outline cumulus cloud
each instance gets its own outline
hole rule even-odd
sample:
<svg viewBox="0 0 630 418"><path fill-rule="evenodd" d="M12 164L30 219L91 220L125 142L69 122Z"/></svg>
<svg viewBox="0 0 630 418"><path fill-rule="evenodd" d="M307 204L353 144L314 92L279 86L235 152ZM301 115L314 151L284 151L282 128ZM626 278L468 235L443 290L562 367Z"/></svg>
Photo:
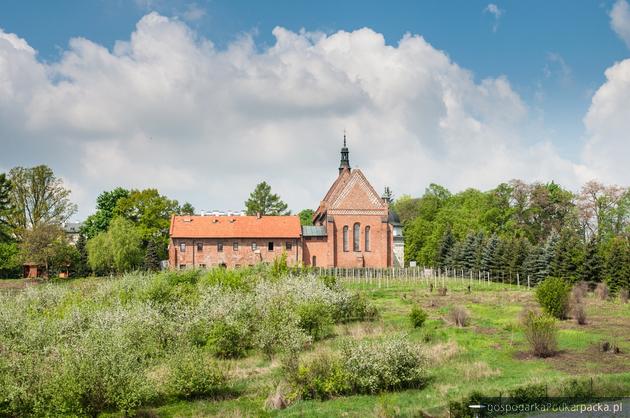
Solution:
<svg viewBox="0 0 630 418"><path fill-rule="evenodd" d="M275 43L261 51L250 36L243 36L220 50L181 21L150 13L142 18L128 40L118 42L112 50L83 38L74 38L58 62L42 63L26 42L15 35L0 32L0 134L3 149L0 166L46 162L80 189L80 215L88 214L99 191L116 187L156 187L173 198L190 201L198 208L239 209L256 183L266 179L294 210L316 206L336 176L343 129L348 131L351 165L360 167L378 190L389 184L396 194L420 194L429 183L438 182L458 191L467 187L488 188L512 178L557 181L574 188L591 175L588 168L560 157L551 142L532 126L528 107L503 76L476 81L473 75L417 35L406 35L395 45L387 45L382 35L368 28L330 34L274 28Z"/></svg>
<svg viewBox="0 0 630 418"><path fill-rule="evenodd" d="M498 31L499 21L504 11L497 6L496 4L490 3L485 7L484 11L485 13L489 13L494 17L493 32L494 32Z"/></svg>
<svg viewBox="0 0 630 418"><path fill-rule="evenodd" d="M583 152L583 159L594 171L597 177L609 182L619 182L626 186L630 175L630 166L627 159L630 154L630 141L628 141L628 132L630 132L630 106L628 106L628 97L630 97L630 58L614 65L605 71L606 81L596 92L592 98L592 102L584 121L589 137Z"/></svg>
<svg viewBox="0 0 630 418"><path fill-rule="evenodd" d="M626 0L617 0L610 12L611 26L612 28L623 41L630 47L630 6Z"/></svg>

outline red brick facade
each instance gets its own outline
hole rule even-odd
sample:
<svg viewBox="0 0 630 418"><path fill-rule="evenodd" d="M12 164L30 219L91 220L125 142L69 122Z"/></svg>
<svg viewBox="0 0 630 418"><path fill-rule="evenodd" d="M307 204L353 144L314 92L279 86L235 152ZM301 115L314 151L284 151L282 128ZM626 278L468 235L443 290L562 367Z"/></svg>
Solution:
<svg viewBox="0 0 630 418"><path fill-rule="evenodd" d="M169 253L170 268L205 267L223 266L232 267L252 265L261 262L271 262L285 251L289 264L323 267L359 268L364 267L383 268L401 264L402 238L400 225L392 220L388 201L379 196L359 169L350 169L348 154L344 139L339 175L320 204L314 215L313 221L315 226L301 228L298 216L174 216L171 221Z"/></svg>

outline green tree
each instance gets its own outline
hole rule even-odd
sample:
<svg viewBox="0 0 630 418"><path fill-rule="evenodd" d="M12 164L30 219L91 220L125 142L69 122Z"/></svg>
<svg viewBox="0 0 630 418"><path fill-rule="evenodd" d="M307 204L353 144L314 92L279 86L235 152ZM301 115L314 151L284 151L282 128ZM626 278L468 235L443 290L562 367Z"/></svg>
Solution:
<svg viewBox="0 0 630 418"><path fill-rule="evenodd" d="M78 207L69 200L70 190L65 188L61 179L55 176L52 170L44 165L29 168L17 167L10 170L9 174L11 185L11 203L12 207L10 222L15 229L14 233L21 238L27 230L43 225L63 225L76 211Z"/></svg>
<svg viewBox="0 0 630 418"><path fill-rule="evenodd" d="M605 266L606 281L612 292L615 293L621 289L630 289L630 244L627 237L617 236L610 241L607 251Z"/></svg>
<svg viewBox="0 0 630 418"><path fill-rule="evenodd" d="M142 235L138 228L130 221L120 217L117 217L113 219L107 232L102 232L88 241L88 261L92 269L99 274L116 272L121 273L132 270L139 267L143 263Z"/></svg>
<svg viewBox="0 0 630 418"><path fill-rule="evenodd" d="M495 264L495 259L497 251L499 244L499 239L496 234L493 234L488 240L485 245L482 255L481 260L481 265L480 267L482 271L487 272L491 271L491 270Z"/></svg>
<svg viewBox="0 0 630 418"><path fill-rule="evenodd" d="M150 240L154 239L159 244L158 253L160 259L167 258L167 253L168 235L170 223L170 219L173 214L179 213L180 208L177 200L172 200L162 195L155 189L147 189L143 190L132 190L129 195L118 200L114 209L114 215L131 221L136 227L141 236L143 248L146 248Z"/></svg>
<svg viewBox="0 0 630 418"><path fill-rule="evenodd" d="M580 271L580 279L586 281L601 282L603 277L604 267L602 258L600 254L599 241L595 236L588 241L585 252L584 262Z"/></svg>
<svg viewBox="0 0 630 418"><path fill-rule="evenodd" d="M313 221L312 220L314 213L315 212L311 209L304 209L298 213L298 215L300 219L301 225L313 225Z"/></svg>
<svg viewBox="0 0 630 418"><path fill-rule="evenodd" d="M570 228L564 228L560 234L553 257L550 264L550 275L563 278L571 283L576 282L579 278L579 270L584 261L584 250L581 239L577 235L575 230Z"/></svg>
<svg viewBox="0 0 630 418"><path fill-rule="evenodd" d="M86 236L81 232L76 243L77 257L76 262L73 267L72 271L75 277L83 277L89 275L89 270L87 248L87 241Z"/></svg>
<svg viewBox="0 0 630 418"><path fill-rule="evenodd" d="M67 245L65 234L63 230L60 226L53 224L36 224L33 228L25 230L23 234L23 239L20 244L21 257L24 262L32 262L44 267L45 276L47 276L59 266L55 266L53 262L57 253L61 250L64 250Z"/></svg>
<svg viewBox="0 0 630 418"><path fill-rule="evenodd" d="M286 203L282 201L278 195L271 192L271 186L264 181L258 184L245 203L247 215L288 215L290 212Z"/></svg>
<svg viewBox="0 0 630 418"><path fill-rule="evenodd" d="M144 260L144 268L148 271L156 271L160 270L160 262L159 251L160 245L155 239L149 240L146 250Z"/></svg>
<svg viewBox="0 0 630 418"><path fill-rule="evenodd" d="M9 221L11 213L11 184L5 173L1 173L0 176L0 242L7 242L12 238L12 234Z"/></svg>
<svg viewBox="0 0 630 418"><path fill-rule="evenodd" d="M20 277L22 264L21 264L19 247L17 243L13 242L0 242L0 278L15 278Z"/></svg>
<svg viewBox="0 0 630 418"><path fill-rule="evenodd" d="M191 215L191 216L195 214L195 209L190 202L185 202L179 209L178 214L181 215Z"/></svg>
<svg viewBox="0 0 630 418"><path fill-rule="evenodd" d="M94 237L98 234L107 230L111 221L114 217L114 211L119 200L128 197L130 193L129 190L119 187L109 191L104 191L97 197L96 212L88 217L84 222L81 230L83 234L85 234L87 239L90 239Z"/></svg>
<svg viewBox="0 0 630 418"><path fill-rule="evenodd" d="M447 267L447 260L452 249L455 244L455 239L452 233L450 228L447 228L443 236L438 250L437 259L437 265L439 268L443 268Z"/></svg>

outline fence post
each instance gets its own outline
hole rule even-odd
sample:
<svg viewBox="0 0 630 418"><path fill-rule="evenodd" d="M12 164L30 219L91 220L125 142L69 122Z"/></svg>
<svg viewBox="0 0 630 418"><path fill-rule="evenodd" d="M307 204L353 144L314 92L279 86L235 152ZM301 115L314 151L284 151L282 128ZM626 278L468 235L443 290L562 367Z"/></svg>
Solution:
<svg viewBox="0 0 630 418"><path fill-rule="evenodd" d="M527 287L529 291L530 288L530 275L528 275L527 278Z"/></svg>

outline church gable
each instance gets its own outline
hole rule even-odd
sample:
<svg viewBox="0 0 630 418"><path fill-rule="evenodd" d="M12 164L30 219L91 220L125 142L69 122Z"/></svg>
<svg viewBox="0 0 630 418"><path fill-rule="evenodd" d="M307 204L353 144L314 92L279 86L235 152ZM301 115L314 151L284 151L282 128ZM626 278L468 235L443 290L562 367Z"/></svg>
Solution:
<svg viewBox="0 0 630 418"><path fill-rule="evenodd" d="M360 170L353 170L350 178L334 197L330 204L330 210L386 210L387 206L369 183Z"/></svg>

